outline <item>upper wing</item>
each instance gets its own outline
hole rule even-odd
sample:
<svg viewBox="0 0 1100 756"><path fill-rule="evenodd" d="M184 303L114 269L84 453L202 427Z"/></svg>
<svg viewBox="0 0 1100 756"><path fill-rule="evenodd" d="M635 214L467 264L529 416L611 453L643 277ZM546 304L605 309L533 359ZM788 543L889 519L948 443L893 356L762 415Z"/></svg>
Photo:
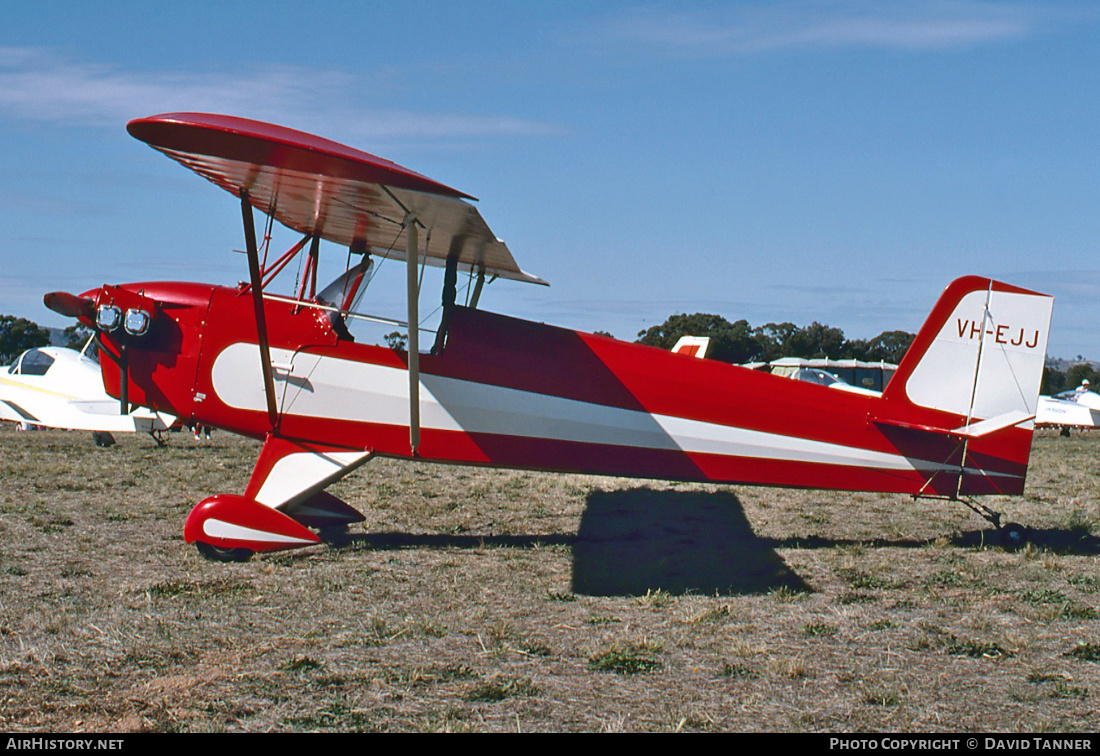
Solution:
<svg viewBox="0 0 1100 756"><path fill-rule="evenodd" d="M320 137L279 126L231 116L191 113L174 113L133 120L127 126L129 133L236 196L246 191L253 206L300 233L316 235L345 246L361 241L374 251L403 259L406 238L402 223L408 212L413 212L426 233L420 235L422 251L436 265L455 255L460 266L505 278L543 284L543 280L520 269L505 244L496 238L476 209L466 201L472 197L391 162Z"/></svg>

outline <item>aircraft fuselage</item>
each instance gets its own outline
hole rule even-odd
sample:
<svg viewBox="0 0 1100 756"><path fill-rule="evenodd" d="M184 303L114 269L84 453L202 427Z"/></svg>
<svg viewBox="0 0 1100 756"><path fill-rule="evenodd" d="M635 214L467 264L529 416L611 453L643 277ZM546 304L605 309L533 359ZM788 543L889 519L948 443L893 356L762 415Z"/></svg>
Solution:
<svg viewBox="0 0 1100 756"><path fill-rule="evenodd" d="M96 289L85 294L100 304L155 307L154 323L142 338L103 333L102 339L117 355L125 345L129 401L260 440L273 433L297 441L426 461L675 480L948 495L1022 492L1032 431L1018 427L969 442L962 486L958 479L964 452L958 438L921 431L919 427L954 428L967 423L965 417L900 401L842 391L632 343L461 307L449 311L446 341L437 353L420 355L420 443L414 454L410 445L407 352L359 343L339 336L326 310L268 297L265 308L278 411L277 428L269 420L251 295L240 288L178 283L143 283ZM123 370L104 360L105 381L109 394L120 395ZM874 421L892 417L890 426Z"/></svg>

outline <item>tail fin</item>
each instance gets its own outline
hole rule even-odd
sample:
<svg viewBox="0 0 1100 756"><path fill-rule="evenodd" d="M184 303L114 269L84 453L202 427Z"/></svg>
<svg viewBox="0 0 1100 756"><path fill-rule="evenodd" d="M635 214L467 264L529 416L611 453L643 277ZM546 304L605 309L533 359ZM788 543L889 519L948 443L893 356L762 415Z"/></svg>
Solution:
<svg viewBox="0 0 1100 756"><path fill-rule="evenodd" d="M1013 426L1031 420L1036 412L1053 303L1052 297L985 278L971 276L957 279L946 288L884 392L884 398L963 416L968 427L981 420L994 421L985 427L995 427L1014 417Z"/></svg>
<svg viewBox="0 0 1100 756"><path fill-rule="evenodd" d="M677 342L671 351L674 353L680 353L696 357L701 359L705 357L709 346L710 338L706 337L682 336Z"/></svg>
<svg viewBox="0 0 1100 756"><path fill-rule="evenodd" d="M919 492L955 496L987 493L1022 494L1025 480L1054 298L985 278L965 277L952 282L945 290L884 391L883 413L872 420L913 458L939 459L949 466L932 473Z"/></svg>

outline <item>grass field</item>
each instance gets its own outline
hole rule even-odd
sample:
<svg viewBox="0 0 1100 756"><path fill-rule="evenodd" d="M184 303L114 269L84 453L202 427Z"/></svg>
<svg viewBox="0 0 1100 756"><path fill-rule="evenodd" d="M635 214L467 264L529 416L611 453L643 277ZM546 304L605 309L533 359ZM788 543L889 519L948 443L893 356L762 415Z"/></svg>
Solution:
<svg viewBox="0 0 1100 756"><path fill-rule="evenodd" d="M193 504L213 492L242 492L259 445L221 433L202 445L178 434L161 450L145 437L120 437L117 447L98 449L87 433L0 431L0 731L186 731L1097 731L1100 693L1100 475L1096 464L1100 437L1037 435L1026 497L985 502L1034 529L1034 544L1012 553L994 544L987 524L960 504L895 496L692 485L374 461L330 490L367 515L343 542L229 565L205 562L182 539L182 523Z"/></svg>

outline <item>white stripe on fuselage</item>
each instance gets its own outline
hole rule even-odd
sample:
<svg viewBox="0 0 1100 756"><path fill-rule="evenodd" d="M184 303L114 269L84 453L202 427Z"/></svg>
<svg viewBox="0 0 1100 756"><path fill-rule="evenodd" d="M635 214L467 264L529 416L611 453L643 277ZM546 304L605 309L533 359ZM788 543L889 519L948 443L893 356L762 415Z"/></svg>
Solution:
<svg viewBox="0 0 1100 756"><path fill-rule="evenodd" d="M826 442L608 406L532 392L421 373L420 412L422 428L655 449L894 470L958 470L949 465ZM407 427L409 418L408 373L404 369L280 349L271 348L271 362L282 367L274 372L283 414L374 423ZM267 411L263 383L258 374L259 350L255 344L237 343L220 352L212 368L212 386L222 402L237 409Z"/></svg>

